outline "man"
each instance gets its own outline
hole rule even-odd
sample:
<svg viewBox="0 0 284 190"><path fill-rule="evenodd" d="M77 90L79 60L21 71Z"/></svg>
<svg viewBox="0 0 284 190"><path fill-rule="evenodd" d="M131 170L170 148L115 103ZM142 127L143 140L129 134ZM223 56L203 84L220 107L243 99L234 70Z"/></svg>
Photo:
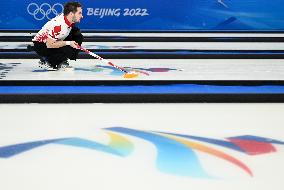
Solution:
<svg viewBox="0 0 284 190"><path fill-rule="evenodd" d="M32 40L34 44L34 49L40 57L39 66L46 69L51 70L56 70L61 69L65 70L68 69L72 69L68 62L68 59L72 60L76 60L78 56L79 50L75 47L82 44L83 38L79 28L75 27L75 23L79 23L82 18L82 5L77 2L69 2L64 5L64 12L46 23L40 31L36 35Z"/></svg>

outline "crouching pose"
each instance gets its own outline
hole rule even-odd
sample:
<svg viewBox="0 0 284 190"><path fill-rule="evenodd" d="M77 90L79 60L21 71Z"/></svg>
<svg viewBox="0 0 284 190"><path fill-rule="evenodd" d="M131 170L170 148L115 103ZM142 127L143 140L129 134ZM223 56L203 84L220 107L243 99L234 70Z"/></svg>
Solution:
<svg viewBox="0 0 284 190"><path fill-rule="evenodd" d="M81 33L79 28L75 26L75 23L79 23L82 18L82 7L80 3L76 2L69 2L64 5L64 12L46 23L33 39L34 47L35 52L39 55L40 59L39 64L40 67L50 70L67 69L73 69L69 64L68 59L72 60L76 60L80 51L75 47L82 44L83 40L83 36Z"/></svg>

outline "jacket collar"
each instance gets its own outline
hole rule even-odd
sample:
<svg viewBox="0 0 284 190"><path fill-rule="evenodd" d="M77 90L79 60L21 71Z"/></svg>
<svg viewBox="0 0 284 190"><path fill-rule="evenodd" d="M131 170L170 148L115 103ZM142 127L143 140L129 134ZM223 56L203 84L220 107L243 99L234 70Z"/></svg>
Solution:
<svg viewBox="0 0 284 190"><path fill-rule="evenodd" d="M70 23L66 16L64 16L64 20L68 27L72 27L76 24L74 23Z"/></svg>

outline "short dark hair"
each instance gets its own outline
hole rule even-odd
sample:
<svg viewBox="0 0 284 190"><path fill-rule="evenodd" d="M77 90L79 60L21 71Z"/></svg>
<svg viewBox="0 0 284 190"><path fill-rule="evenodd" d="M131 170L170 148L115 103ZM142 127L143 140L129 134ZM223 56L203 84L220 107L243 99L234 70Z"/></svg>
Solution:
<svg viewBox="0 0 284 190"><path fill-rule="evenodd" d="M82 5L78 2L67 2L64 6L64 14L65 16L69 14L71 12L75 13L76 11L77 13L77 9L78 7L82 7Z"/></svg>

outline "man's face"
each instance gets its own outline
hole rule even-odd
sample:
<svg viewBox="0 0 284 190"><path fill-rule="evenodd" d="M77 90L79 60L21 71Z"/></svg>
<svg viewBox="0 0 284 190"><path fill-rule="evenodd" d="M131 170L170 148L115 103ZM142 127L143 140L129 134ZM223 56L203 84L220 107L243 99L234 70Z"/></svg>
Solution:
<svg viewBox="0 0 284 190"><path fill-rule="evenodd" d="M77 8L77 12L74 13L76 14L74 14L72 19L73 21L73 22L77 23L81 22L80 21L83 17L82 13L82 9L83 8L79 7Z"/></svg>

